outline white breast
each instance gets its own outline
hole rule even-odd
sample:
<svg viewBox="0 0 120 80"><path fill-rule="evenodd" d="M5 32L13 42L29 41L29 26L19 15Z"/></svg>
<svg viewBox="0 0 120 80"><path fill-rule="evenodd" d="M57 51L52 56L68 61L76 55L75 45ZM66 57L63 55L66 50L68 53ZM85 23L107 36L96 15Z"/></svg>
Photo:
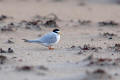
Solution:
<svg viewBox="0 0 120 80"><path fill-rule="evenodd" d="M57 36L56 35L57 39L56 43L58 43L60 40L60 35L58 33Z"/></svg>

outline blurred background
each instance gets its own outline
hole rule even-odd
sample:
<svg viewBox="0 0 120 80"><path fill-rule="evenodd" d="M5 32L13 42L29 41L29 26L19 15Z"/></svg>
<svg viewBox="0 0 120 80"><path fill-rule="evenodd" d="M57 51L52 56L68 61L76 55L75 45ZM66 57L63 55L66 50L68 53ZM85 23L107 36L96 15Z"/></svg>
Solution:
<svg viewBox="0 0 120 80"><path fill-rule="evenodd" d="M94 17L95 15L94 20L96 21L99 17L99 21L101 19L106 19L113 18L111 19L118 18L115 20L120 20L118 19L119 17L119 12L118 12L120 9L119 10L120 4L120 0L0 0L0 15L2 15L2 14L14 17L16 21L19 21L24 19L28 19L33 16L38 15L44 16L50 14L50 13L54 13L62 18L67 19L77 19L82 18L90 19ZM103 12L106 11L106 13ZM112 11L110 10L113 9ZM70 13L73 12L75 13ZM115 13L114 15L112 14ZM116 15L118 16L113 16ZM118 13L116 13L117 11Z"/></svg>

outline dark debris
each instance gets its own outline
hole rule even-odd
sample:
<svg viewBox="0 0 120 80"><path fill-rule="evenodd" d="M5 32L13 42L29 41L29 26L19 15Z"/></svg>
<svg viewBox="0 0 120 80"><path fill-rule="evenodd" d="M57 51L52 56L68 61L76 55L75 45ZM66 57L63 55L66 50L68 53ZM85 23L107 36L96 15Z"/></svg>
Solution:
<svg viewBox="0 0 120 80"><path fill-rule="evenodd" d="M108 47L108 49L110 49L116 52L120 52L120 44L118 43L117 43L113 46Z"/></svg>
<svg viewBox="0 0 120 80"><path fill-rule="evenodd" d="M4 64L6 62L7 58L6 56L0 55L0 64Z"/></svg>
<svg viewBox="0 0 120 80"><path fill-rule="evenodd" d="M0 53L7 53L7 51L6 51L1 48L0 49Z"/></svg>
<svg viewBox="0 0 120 80"><path fill-rule="evenodd" d="M20 67L15 68L19 71L30 71L34 68L31 66L23 66L21 67Z"/></svg>
<svg viewBox="0 0 120 80"><path fill-rule="evenodd" d="M58 26L55 20L49 20L45 22L44 25L44 26L49 27L58 27Z"/></svg>
<svg viewBox="0 0 120 80"><path fill-rule="evenodd" d="M106 21L98 22L99 26L118 26L120 24L116 22L111 20L111 21L106 22L108 21Z"/></svg>
<svg viewBox="0 0 120 80"><path fill-rule="evenodd" d="M89 20L78 20L78 23L82 25L90 25L92 22Z"/></svg>

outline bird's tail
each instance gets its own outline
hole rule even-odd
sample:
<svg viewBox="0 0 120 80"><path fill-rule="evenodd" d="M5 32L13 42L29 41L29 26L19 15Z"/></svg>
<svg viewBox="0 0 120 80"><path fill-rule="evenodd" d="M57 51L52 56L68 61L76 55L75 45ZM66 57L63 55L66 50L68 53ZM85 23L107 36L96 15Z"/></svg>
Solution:
<svg viewBox="0 0 120 80"><path fill-rule="evenodd" d="M26 39L21 39L25 41L23 42L30 42L30 41Z"/></svg>
<svg viewBox="0 0 120 80"><path fill-rule="evenodd" d="M33 40L21 39L25 41L23 42L35 43L39 43L41 42L37 40Z"/></svg>

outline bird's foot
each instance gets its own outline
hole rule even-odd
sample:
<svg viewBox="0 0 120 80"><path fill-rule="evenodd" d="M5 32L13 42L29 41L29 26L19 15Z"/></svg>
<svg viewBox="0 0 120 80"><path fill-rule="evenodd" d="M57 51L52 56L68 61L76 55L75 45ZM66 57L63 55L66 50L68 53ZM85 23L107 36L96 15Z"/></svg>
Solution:
<svg viewBox="0 0 120 80"><path fill-rule="evenodd" d="M49 50L54 50L54 48L48 47Z"/></svg>

